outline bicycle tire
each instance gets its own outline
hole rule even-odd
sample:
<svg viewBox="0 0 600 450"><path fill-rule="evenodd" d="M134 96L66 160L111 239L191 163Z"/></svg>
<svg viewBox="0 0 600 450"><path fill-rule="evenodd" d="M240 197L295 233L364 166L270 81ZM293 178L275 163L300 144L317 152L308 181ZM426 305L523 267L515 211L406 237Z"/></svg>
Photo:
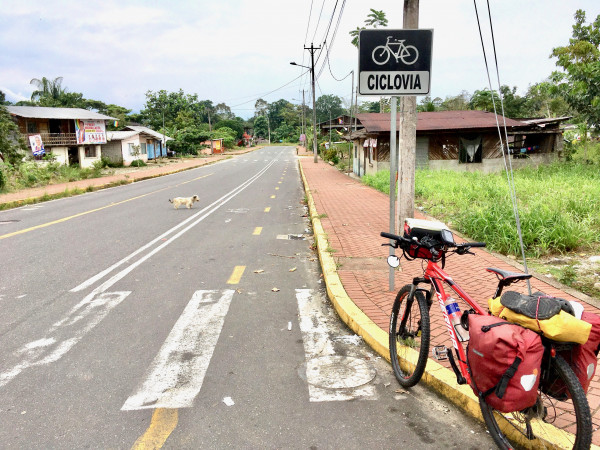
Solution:
<svg viewBox="0 0 600 450"><path fill-rule="evenodd" d="M380 45L382 46L375 47L373 51L372 52L372 58L373 62L379 65L383 65L387 63L389 61L390 57L390 51L386 46Z"/></svg>
<svg viewBox="0 0 600 450"><path fill-rule="evenodd" d="M568 364L560 355L555 357L550 359L549 373L553 373L561 379L564 384L562 390L567 392L563 399L554 398L542 392L541 386L538 392L538 401L535 406L524 411L512 413L500 413L489 406L484 399L480 399L480 406L484 420L491 436L500 449L512 449L513 445L502 430L503 425L517 433L510 436L517 436L520 445L529 443L534 448L545 448L547 442L551 445L550 435L546 440L546 432L551 433L555 442L557 437L571 443L573 449L589 449L591 445L592 429L591 414L585 393L576 376ZM562 411L567 408L575 412L575 431L560 428L549 425L553 423L556 418L557 410ZM540 421L544 422L546 426L536 426L536 431L532 430L531 424ZM535 434L528 436L528 431ZM498 421L499 416L503 418Z"/></svg>
<svg viewBox="0 0 600 450"><path fill-rule="evenodd" d="M410 299L411 285L406 285L398 293L394 302L390 318L389 341L390 358L394 373L400 385L406 388L414 386L421 378L424 372L428 358L430 337L430 321L427 301L422 292L416 291ZM404 312L408 306L409 314L405 316ZM414 352L417 352L416 362ZM401 319L404 316L404 325Z"/></svg>
<svg viewBox="0 0 600 450"><path fill-rule="evenodd" d="M419 55L419 53L416 47L411 45L407 45L409 46L405 46L400 57L400 58L405 65L410 65L414 64L417 60Z"/></svg>

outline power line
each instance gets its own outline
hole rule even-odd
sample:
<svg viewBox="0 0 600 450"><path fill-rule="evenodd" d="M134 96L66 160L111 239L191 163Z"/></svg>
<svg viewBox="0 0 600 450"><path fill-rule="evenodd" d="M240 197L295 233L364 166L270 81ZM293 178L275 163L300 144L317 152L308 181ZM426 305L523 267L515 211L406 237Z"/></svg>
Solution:
<svg viewBox="0 0 600 450"><path fill-rule="evenodd" d="M323 0L318 20L316 25L315 28L312 40L313 43L315 40L316 35L322 14L324 5L325 4L325 0Z"/></svg>
<svg viewBox="0 0 600 450"><path fill-rule="evenodd" d="M252 96L252 99L232 106L229 108L232 108L246 104L250 102L255 101L261 98L269 95L282 89L297 80L308 72L307 70L306 72L304 72L300 75L289 82L281 86L280 87L266 93L260 94L258 94L254 96Z"/></svg>

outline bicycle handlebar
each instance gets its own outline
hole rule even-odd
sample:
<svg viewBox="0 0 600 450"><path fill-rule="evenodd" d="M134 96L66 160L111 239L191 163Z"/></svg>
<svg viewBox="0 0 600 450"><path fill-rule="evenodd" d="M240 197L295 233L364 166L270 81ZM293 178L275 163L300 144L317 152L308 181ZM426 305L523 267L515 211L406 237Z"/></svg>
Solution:
<svg viewBox="0 0 600 450"><path fill-rule="evenodd" d="M394 234L381 231L380 236L391 239L396 241L396 245L391 244L394 248L398 248L402 243L412 245L418 245L431 251L435 251L435 247L444 246L456 248L458 254L464 254L471 248L486 247L486 242L467 242L460 244L453 244L441 243L431 239L431 243L423 242L413 238L413 240Z"/></svg>

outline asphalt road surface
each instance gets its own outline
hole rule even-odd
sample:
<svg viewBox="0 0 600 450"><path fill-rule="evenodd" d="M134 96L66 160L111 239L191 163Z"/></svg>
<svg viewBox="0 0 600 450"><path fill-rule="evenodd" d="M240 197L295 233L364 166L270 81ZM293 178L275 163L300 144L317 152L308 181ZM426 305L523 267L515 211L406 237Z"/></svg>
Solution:
<svg viewBox="0 0 600 450"><path fill-rule="evenodd" d="M294 147L270 147L197 169L116 188L0 212L0 440L2 448L299 448L323 449L402 448L494 448L484 428L424 388L402 391L394 380L391 368L338 320L325 295L314 250ZM173 207L168 198L199 195L192 209Z"/></svg>

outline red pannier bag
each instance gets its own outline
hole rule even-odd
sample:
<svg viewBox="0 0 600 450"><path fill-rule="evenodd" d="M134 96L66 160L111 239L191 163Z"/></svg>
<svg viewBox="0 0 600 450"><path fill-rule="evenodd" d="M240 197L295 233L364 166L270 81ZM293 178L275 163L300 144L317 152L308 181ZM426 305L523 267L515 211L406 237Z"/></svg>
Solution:
<svg viewBox="0 0 600 450"><path fill-rule="evenodd" d="M542 359L544 351L540 336L533 331L491 315L487 316L475 314L468 314L470 339L467 349L467 363L471 379L471 387L476 395L482 398L493 408L501 412L521 411L535 404L537 399Z"/></svg>
<svg viewBox="0 0 600 450"><path fill-rule="evenodd" d="M600 316L592 313L583 312L581 318L584 321L593 324L587 342L583 344L574 345L571 349L566 350L562 350L558 352L565 360L569 365L577 377L585 393L587 393L590 383L596 371L597 363L597 358L600 348ZM542 387L543 391L554 397L559 398L563 397L566 392L564 382L557 376L550 374L549 381L543 381Z"/></svg>

